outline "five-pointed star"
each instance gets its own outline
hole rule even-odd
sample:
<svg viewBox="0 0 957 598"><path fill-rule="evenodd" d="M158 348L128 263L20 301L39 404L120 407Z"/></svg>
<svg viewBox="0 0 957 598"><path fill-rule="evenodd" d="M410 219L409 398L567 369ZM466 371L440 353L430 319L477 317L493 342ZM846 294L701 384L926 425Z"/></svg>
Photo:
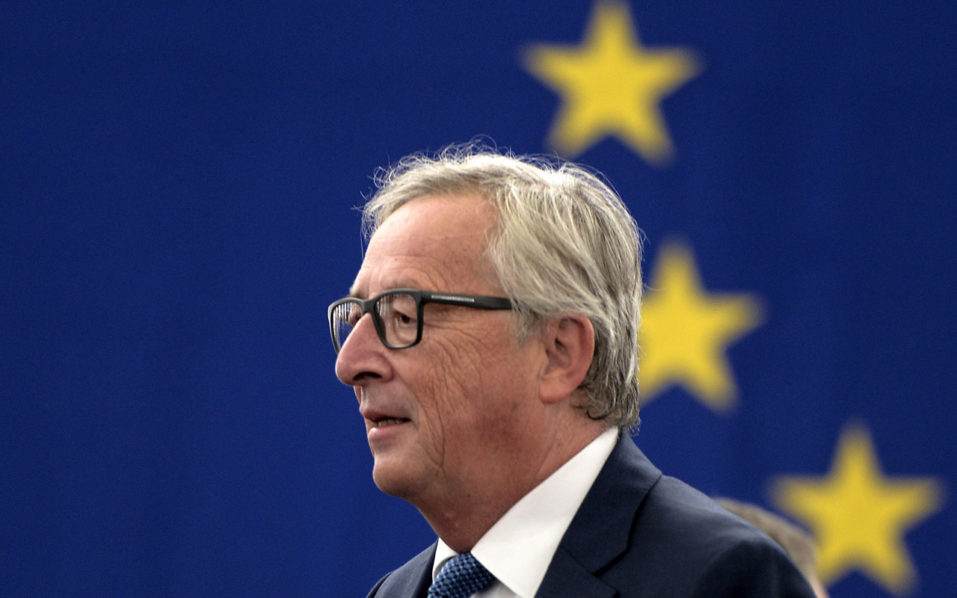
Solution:
<svg viewBox="0 0 957 598"><path fill-rule="evenodd" d="M732 406L737 391L724 351L728 344L757 326L760 321L760 309L757 301L746 295L705 294L690 249L678 243L669 243L662 247L652 278L649 291L642 307L642 323L639 332L639 344L642 350L639 371L639 385L643 400L648 400L671 384L681 384L714 411L719 412Z"/></svg>
<svg viewBox="0 0 957 598"><path fill-rule="evenodd" d="M819 548L819 576L828 585L855 568L868 575L891 592L899 594L907 591L912 585L916 575L902 537L906 530L936 510L941 502L941 491L937 482L930 478L886 478L881 473L871 438L866 428L851 424L842 432L830 474L824 477L789 476L780 478L773 488L774 499L779 507L807 523L812 529Z"/></svg>
<svg viewBox="0 0 957 598"><path fill-rule="evenodd" d="M582 46L535 45L525 53L526 69L563 96L563 103L549 136L549 143L556 151L570 157L577 156L607 135L614 135L649 162L662 163L671 157L673 150L659 106L663 98L699 73L698 61L690 52L678 49L651 50L641 46L626 3L603 0L597 3Z"/></svg>

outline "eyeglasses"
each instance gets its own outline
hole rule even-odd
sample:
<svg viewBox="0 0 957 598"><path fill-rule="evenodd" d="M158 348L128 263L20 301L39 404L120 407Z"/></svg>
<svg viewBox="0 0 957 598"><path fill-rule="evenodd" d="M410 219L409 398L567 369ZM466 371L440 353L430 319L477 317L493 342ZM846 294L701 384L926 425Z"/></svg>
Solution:
<svg viewBox="0 0 957 598"><path fill-rule="evenodd" d="M420 342L423 329L423 312L426 302L487 310L507 310L513 307L509 299L500 297L432 292L409 289L394 289L365 300L352 297L343 298L331 304L328 309L331 338L337 354L363 315L371 314L375 330L384 346L391 349L403 349L411 347Z"/></svg>

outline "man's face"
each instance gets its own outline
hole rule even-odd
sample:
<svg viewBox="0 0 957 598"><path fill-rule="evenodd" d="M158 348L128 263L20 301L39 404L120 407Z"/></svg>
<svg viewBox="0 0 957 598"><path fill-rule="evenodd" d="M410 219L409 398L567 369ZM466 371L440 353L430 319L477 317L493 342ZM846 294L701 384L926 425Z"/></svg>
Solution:
<svg viewBox="0 0 957 598"><path fill-rule="evenodd" d="M421 507L454 499L456 493L471 492L481 484L508 477L508 467L521 450L522 440L536 433L537 380L545 359L533 340L520 345L516 339L508 311L490 311L426 303L421 343L408 349L388 350L377 337L370 315L363 316L341 349L335 366L338 378L355 389L374 460L373 478L380 489ZM471 196L456 197L430 196L411 201L391 215L373 236L351 292L364 299L390 289L401 288L502 296L485 254L487 234L494 223L494 210L483 198Z"/></svg>

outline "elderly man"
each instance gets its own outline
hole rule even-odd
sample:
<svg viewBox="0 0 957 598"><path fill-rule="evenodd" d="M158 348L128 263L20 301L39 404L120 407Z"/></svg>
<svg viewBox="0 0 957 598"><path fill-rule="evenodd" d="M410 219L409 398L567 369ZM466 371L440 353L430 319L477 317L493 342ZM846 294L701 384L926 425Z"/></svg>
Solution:
<svg viewBox="0 0 957 598"><path fill-rule="evenodd" d="M510 156L470 147L455 147L433 157L411 156L379 176L377 192L365 206L364 221L370 242L349 296L330 305L329 316L339 379L354 388L374 459L373 478L379 489L415 505L439 537L436 543L378 582L370 597L522 597L701 596L814 597L801 575L773 542L692 488L656 469L633 443L629 431L638 423L637 334L641 288L639 235L634 221L617 195L597 177L578 166Z"/></svg>

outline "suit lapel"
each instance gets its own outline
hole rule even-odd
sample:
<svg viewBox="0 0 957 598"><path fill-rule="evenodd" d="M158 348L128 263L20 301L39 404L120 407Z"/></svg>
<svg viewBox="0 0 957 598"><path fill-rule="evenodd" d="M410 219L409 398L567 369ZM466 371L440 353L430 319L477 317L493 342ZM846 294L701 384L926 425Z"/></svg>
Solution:
<svg viewBox="0 0 957 598"><path fill-rule="evenodd" d="M628 549L631 529L637 511L648 492L661 476L661 472L644 456L626 433L618 442L595 481L565 534L548 569L537 594L537 598L557 598L570 596L609 597L616 595L616 590L603 582L595 574Z"/></svg>
<svg viewBox="0 0 957 598"><path fill-rule="evenodd" d="M416 598L425 597L432 580L432 566L436 547L435 543L386 577L370 592L369 597L382 598Z"/></svg>

